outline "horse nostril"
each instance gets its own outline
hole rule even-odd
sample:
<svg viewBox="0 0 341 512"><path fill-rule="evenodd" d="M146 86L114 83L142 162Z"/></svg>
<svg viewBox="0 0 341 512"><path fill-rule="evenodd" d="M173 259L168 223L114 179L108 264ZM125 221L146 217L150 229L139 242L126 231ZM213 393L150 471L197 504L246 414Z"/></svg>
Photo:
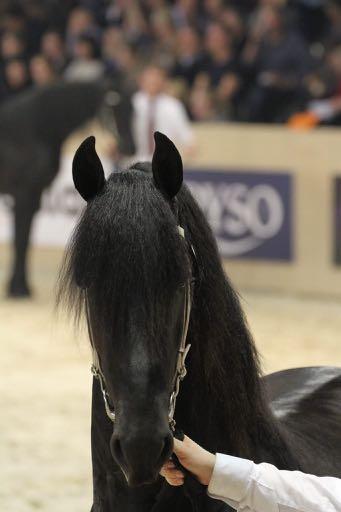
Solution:
<svg viewBox="0 0 341 512"><path fill-rule="evenodd" d="M171 434L154 438L153 436L141 437L124 436L120 437L117 434L112 437L110 445L113 458L127 477L129 471L143 477L146 481L152 478L153 471L160 467L170 456L172 452L173 438Z"/></svg>

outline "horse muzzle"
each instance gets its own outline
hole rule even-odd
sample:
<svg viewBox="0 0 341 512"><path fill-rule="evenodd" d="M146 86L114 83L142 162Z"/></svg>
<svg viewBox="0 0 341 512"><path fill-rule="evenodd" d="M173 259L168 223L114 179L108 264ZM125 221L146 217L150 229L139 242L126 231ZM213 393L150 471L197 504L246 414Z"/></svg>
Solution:
<svg viewBox="0 0 341 512"><path fill-rule="evenodd" d="M134 435L127 433L114 433L111 439L110 446L111 452L114 459L120 467L130 487L135 487L156 482L160 470L165 461L169 459L173 449L173 436L169 430L157 432L151 430L150 435L145 435L138 434Z"/></svg>

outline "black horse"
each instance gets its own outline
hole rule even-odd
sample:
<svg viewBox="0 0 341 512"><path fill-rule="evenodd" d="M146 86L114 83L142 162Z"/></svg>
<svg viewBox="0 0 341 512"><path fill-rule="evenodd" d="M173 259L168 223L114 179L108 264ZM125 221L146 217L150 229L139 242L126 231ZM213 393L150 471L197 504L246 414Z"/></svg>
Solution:
<svg viewBox="0 0 341 512"><path fill-rule="evenodd" d="M133 154L134 148L130 123L132 110L130 96L120 84L114 84L118 87L112 91L107 85L92 83L60 83L55 85L27 92L3 105L0 111L0 193L9 194L14 198L15 239L14 246L14 263L7 294L14 297L30 296L26 273L26 258L32 219L39 208L42 191L50 185L58 171L62 144L68 135L87 120L97 115L104 124L113 131L115 136L120 133L119 148L123 154Z"/></svg>
<svg viewBox="0 0 341 512"><path fill-rule="evenodd" d="M191 511L193 504L199 512L229 510L228 506L203 494L193 503L188 486L171 488L157 473L172 451L172 435L169 425L169 398L173 390L178 347L183 333L186 292L191 287L192 305L187 341L191 346L187 361L188 374L181 385L175 412L176 423L181 429L211 452L221 452L275 464L279 468L298 469L319 475L341 476L341 368L312 368L288 370L261 379L257 353L236 293L224 274L213 235L200 209L184 184L181 157L170 140L158 132L155 136L156 145L152 164L138 163L128 170L114 173L105 181L101 163L96 153L93 137L86 139L77 151L73 165L75 187L88 203L73 237L61 274L59 300L65 300L78 319L85 308L94 352L95 367L102 373L102 382L94 378L92 410L92 451L94 490L93 512ZM105 386L104 393L110 417L115 412L114 425L106 414L100 384ZM178 226L185 230L182 237Z"/></svg>

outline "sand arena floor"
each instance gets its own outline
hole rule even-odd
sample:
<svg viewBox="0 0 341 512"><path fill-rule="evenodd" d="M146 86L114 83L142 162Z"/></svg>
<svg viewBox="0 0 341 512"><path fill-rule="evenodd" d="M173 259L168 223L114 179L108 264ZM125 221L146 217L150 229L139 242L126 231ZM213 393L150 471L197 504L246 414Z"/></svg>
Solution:
<svg viewBox="0 0 341 512"><path fill-rule="evenodd" d="M90 401L91 381L89 369L90 357L85 334L75 335L64 317L56 318L53 309L53 287L61 253L56 251L38 250L32 256L32 273L36 294L33 301L11 301L0 297L0 338L1 348L0 371L0 396L1 418L0 443L0 512L58 512L62 511L85 512L90 510L91 500L90 433ZM243 291L243 304L258 346L262 354L264 371L268 372L288 367L321 364L341 365L341 303L334 301L292 297ZM9 255L7 250L0 246L0 283L2 292Z"/></svg>

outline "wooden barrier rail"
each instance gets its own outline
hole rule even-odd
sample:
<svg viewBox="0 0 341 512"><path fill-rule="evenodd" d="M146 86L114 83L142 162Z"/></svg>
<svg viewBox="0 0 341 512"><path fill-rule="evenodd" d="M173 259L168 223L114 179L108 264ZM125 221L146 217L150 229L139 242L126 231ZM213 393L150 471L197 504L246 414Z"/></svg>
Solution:
<svg viewBox="0 0 341 512"><path fill-rule="evenodd" d="M244 170L257 173L259 170L273 174L287 172L292 176L292 213L293 257L291 262L231 259L225 260L225 267L234 282L240 286L255 289L268 289L303 293L341 296L341 267L334 263L335 241L335 178L341 175L341 131L336 129L322 129L306 132L293 131L278 126L228 125L209 125L196 125L195 130L199 149L197 157L188 165L199 169Z"/></svg>

